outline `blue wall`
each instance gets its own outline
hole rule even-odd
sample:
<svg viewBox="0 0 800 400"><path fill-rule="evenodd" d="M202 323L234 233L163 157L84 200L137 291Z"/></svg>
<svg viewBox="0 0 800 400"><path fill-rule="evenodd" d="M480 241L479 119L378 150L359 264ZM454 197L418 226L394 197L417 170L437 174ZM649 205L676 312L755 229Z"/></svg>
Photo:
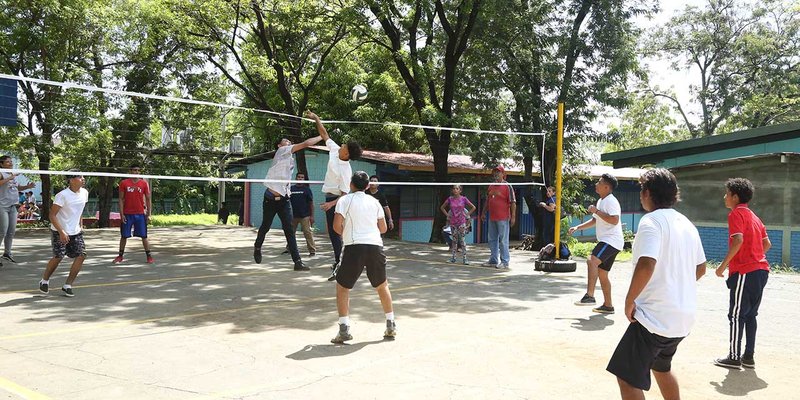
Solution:
<svg viewBox="0 0 800 400"><path fill-rule="evenodd" d="M790 249L791 253L791 264L796 268L800 267L800 232L796 231L791 233L791 245Z"/></svg>
<svg viewBox="0 0 800 400"><path fill-rule="evenodd" d="M728 227L706 227L698 226L698 228L706 257L710 261L714 261L721 262L725 257L728 250ZM770 264L778 264L782 262L783 232L779 230L768 230L767 233L770 239L772 246L766 255L767 259Z"/></svg>
<svg viewBox="0 0 800 400"><path fill-rule="evenodd" d="M327 172L328 153L312 151L306 151L305 155L308 172L308 180L317 181L323 181L326 170ZM262 209L263 198L266 187L259 183L252 183L250 194L250 222L252 226L260 226L263 216ZM325 215L319 207L324 200L324 195L321 191L321 184L312 184L311 188L314 198L314 210L315 222L314 227L320 232L327 232ZM273 160L267 160L249 165L247 169L247 179L264 179ZM376 165L371 163L357 160L349 162L353 171L363 170L372 176L376 171ZM280 220L276 217L272 222L271 228L280 228Z"/></svg>

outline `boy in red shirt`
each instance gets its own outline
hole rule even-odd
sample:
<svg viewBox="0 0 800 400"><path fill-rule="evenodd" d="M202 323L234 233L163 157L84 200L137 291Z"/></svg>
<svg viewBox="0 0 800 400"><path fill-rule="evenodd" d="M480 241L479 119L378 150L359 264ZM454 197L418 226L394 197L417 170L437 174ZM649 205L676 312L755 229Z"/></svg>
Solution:
<svg viewBox="0 0 800 400"><path fill-rule="evenodd" d="M117 264L122 262L127 240L130 236L136 236L141 238L146 255L146 263L155 263L150 251L147 232L147 226L152 208L151 198L149 186L147 182L135 176L134 177L122 180L119 186L119 206L121 218L121 235L119 247L119 254L112 262ZM134 175L138 175L141 171L141 167L134 163L130 168L129 172ZM133 229L133 235L130 233Z"/></svg>
<svg viewBox="0 0 800 400"><path fill-rule="evenodd" d="M715 365L732 369L755 368L754 357L754 349L757 324L756 318L762 297L763 290L767 282L769 270L769 264L765 256L771 245L764 225L757 215L747 207L753 196L754 186L749 180L742 178L733 178L726 182L725 206L732 210L728 216L729 234L729 251L716 272L716 276L723 277L726 268L730 269L726 283L730 291L730 301L728 317L730 322L730 342L729 353L727 357L715 360ZM746 346L743 354L741 347L743 331L746 336Z"/></svg>
<svg viewBox="0 0 800 400"><path fill-rule="evenodd" d="M498 165L493 169L492 174L494 183L487 188L487 197L479 217L482 222L488 209L488 239L490 251L490 260L482 265L486 267L493 267L499 269L509 269L510 259L509 239L510 229L515 224L516 208L516 201L513 189L509 183L505 181L506 174L503 165Z"/></svg>

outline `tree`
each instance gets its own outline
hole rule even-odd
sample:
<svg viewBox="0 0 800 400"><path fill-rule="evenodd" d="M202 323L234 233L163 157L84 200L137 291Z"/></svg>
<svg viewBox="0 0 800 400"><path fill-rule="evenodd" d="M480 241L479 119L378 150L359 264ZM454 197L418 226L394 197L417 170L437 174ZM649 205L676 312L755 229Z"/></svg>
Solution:
<svg viewBox="0 0 800 400"><path fill-rule="evenodd" d="M797 84L800 74L797 54L800 50L800 11L787 0L772 0L753 6L734 0L709 0L704 8L689 6L653 34L646 47L651 49L653 54L671 58L673 70L688 68L697 75L696 83L690 86L693 99L699 106L699 121L689 106L668 93L654 91L655 95L666 99L675 105L692 137L711 136L727 124L726 130L742 127L755 127L797 117L799 108Z"/></svg>
<svg viewBox="0 0 800 400"><path fill-rule="evenodd" d="M425 125L443 127L439 129L425 128L424 132L433 157L435 182L448 182L448 159L452 137L451 129L458 114L457 104L459 81L462 77L462 59L469 46L483 6L483 0L466 0L453 4L437 0L432 2L421 0L397 2L389 1L367 0L363 3L377 20L382 33L374 32L372 37L375 43L389 51L413 101L413 106L421 123ZM430 241L435 242L441 241L439 233L446 222L444 216L436 212ZM439 199L447 197L447 190L443 188L438 195Z"/></svg>
<svg viewBox="0 0 800 400"><path fill-rule="evenodd" d="M606 151L619 151L633 149L684 140L690 137L688 130L684 128L675 128L676 121L672 114L671 107L658 101L656 97L645 92L635 97L631 104L624 112L621 117L620 125L612 124L609 129L609 136L612 140L606 147Z"/></svg>
<svg viewBox="0 0 800 400"><path fill-rule="evenodd" d="M99 6L99 2L87 0L64 2L54 0L4 1L4 11L0 16L0 70L10 74L56 81L74 80L81 81L85 65L98 29L87 16L91 16ZM18 80L23 102L22 124L29 139L23 143L31 145L38 161L38 170L50 170L54 149L54 140L61 132L68 121L83 121L80 115L70 114L70 108L66 98L67 90L57 86L41 85ZM42 217L48 220L52 191L50 175L42 173Z"/></svg>

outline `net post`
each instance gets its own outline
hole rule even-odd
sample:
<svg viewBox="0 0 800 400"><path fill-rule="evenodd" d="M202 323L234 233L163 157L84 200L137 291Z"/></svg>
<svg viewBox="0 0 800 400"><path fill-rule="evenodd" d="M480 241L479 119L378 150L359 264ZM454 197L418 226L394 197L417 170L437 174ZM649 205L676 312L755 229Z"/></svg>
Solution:
<svg viewBox="0 0 800 400"><path fill-rule="evenodd" d="M556 260L560 259L561 207L562 197L562 173L563 151L563 130L564 108L564 102L558 102L558 125L556 150L555 181L556 198L554 214L555 218L554 236L555 254Z"/></svg>

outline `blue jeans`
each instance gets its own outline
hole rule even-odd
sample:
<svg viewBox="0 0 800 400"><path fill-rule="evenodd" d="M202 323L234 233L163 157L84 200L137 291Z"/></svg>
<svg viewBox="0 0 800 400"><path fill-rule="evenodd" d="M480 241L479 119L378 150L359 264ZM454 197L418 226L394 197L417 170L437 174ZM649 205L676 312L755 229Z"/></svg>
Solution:
<svg viewBox="0 0 800 400"><path fill-rule="evenodd" d="M498 264L498 252L499 254L499 264L508 266L510 262L509 242L510 226L508 220L494 221L488 220L488 240L491 254L490 256L489 263L494 264Z"/></svg>

